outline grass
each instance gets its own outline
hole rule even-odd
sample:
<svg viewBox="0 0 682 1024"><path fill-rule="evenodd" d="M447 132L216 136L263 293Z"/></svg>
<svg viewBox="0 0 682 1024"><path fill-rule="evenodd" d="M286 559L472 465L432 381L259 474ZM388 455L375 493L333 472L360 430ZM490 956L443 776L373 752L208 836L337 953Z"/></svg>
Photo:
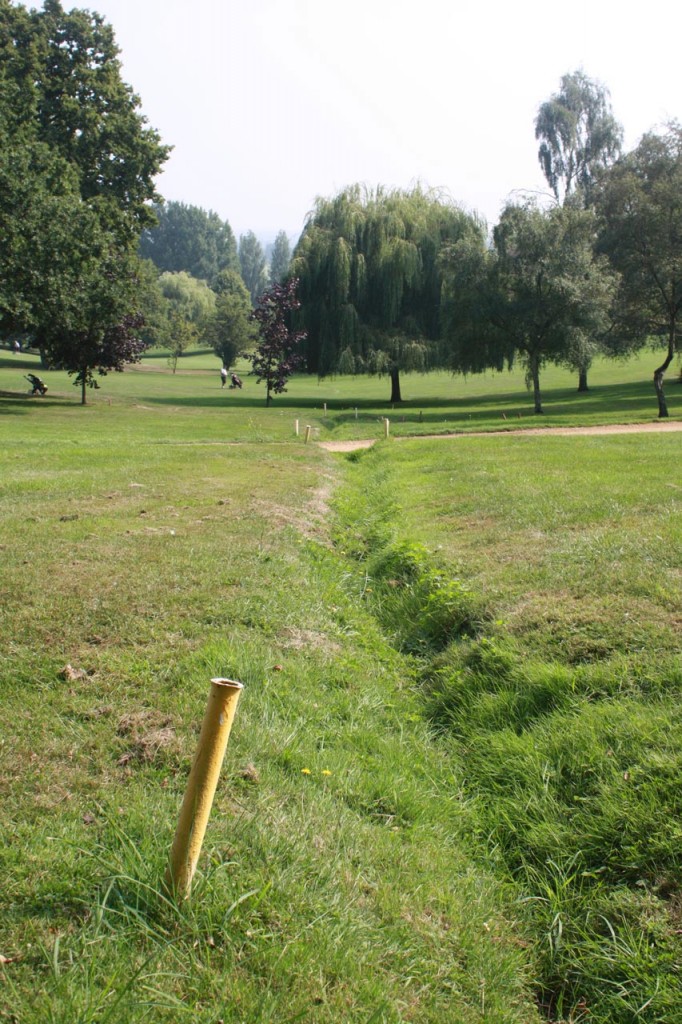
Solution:
<svg viewBox="0 0 682 1024"><path fill-rule="evenodd" d="M340 440L383 436L382 416L390 415L392 436L528 429L551 426L590 425L608 423L651 422L658 417L652 377L660 353L645 351L623 363L599 359L590 372L590 392L578 395L574 373L559 367L548 367L543 374L545 416L533 415L532 397L525 387L522 369L462 378L441 372L403 375L403 404L393 410L388 402L390 388L388 378L354 377L318 378L303 376L291 378L287 394L277 397L270 409L265 409L263 385L257 385L245 366L239 368L245 384L242 392L220 388L219 361L214 354L201 351L182 357L176 374L169 373L164 353L154 353L123 374L111 374L103 379L101 389L87 395L92 406L104 403L110 409L109 420L126 431L131 408L137 408L136 425L144 430L145 439L167 443L190 436L196 441L291 441L295 419L312 426L314 440ZM34 403L47 404L59 418L60 429L68 429L74 415L78 417L78 393L65 373L40 370L36 356L0 355L0 388L3 409L22 417ZM670 418L682 416L682 390L673 371L665 384ZM44 399L28 398L24 372L40 373L50 388Z"/></svg>
<svg viewBox="0 0 682 1024"><path fill-rule="evenodd" d="M552 1021L679 1021L679 867L682 759L679 702L682 668L679 657L680 549L678 488L667 486L678 445L642 438L572 438L569 458L564 438L472 439L465 445L384 446L355 456L343 509L356 508L357 533L344 542L356 560L364 597L399 649L417 651L424 708L471 802L472 824L503 879L514 883L536 938L536 987L539 1007ZM379 531L375 509L399 507ZM444 608L439 607L446 579L450 586ZM439 609L435 634L431 607Z"/></svg>
<svg viewBox="0 0 682 1024"><path fill-rule="evenodd" d="M453 444L423 440L337 457L293 438L293 417L312 421L320 436L352 436L385 415L381 381L293 381L289 395L266 411L248 378L243 393L221 393L211 358L198 354L173 376L157 358L135 372L109 377L84 410L63 374L50 374L45 400L16 395L16 356L0 359L0 553L0 686L4 712L0 740L0 779L5 829L0 896L0 1021L60 1024L145 1021L240 1022L566 1022L676 1024L679 1011L680 549L675 436L592 438L472 437ZM236 677L245 684L191 900L178 906L164 896L161 883L211 675ZM519 378L462 382L433 375L405 379L421 389L400 430L431 429L442 412L488 430L501 425L496 398L484 389ZM618 368L621 383L601 384L597 367L586 419L650 418L651 397L635 363ZM560 410L568 380L552 392L548 375L548 408Z"/></svg>

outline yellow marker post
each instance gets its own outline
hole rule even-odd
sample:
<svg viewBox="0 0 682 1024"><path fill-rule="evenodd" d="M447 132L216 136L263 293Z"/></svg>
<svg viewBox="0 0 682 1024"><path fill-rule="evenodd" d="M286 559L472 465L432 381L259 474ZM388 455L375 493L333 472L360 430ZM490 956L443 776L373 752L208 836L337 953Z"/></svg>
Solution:
<svg viewBox="0 0 682 1024"><path fill-rule="evenodd" d="M388 439L390 434L390 422L388 418L384 418L384 429L385 433L384 435L386 439Z"/></svg>
<svg viewBox="0 0 682 1024"><path fill-rule="evenodd" d="M295 421L295 436L298 437L300 432L299 425L299 421L297 418Z"/></svg>
<svg viewBox="0 0 682 1024"><path fill-rule="evenodd" d="M225 752L234 718L239 697L243 688L242 684L228 679L214 678L211 682L211 689L200 734L197 752L189 777L171 850L170 861L166 875L166 886L175 895L185 898L189 896L193 877L201 850Z"/></svg>
<svg viewBox="0 0 682 1024"><path fill-rule="evenodd" d="M307 425L305 431L305 445L309 442L311 434L312 429L310 425Z"/></svg>

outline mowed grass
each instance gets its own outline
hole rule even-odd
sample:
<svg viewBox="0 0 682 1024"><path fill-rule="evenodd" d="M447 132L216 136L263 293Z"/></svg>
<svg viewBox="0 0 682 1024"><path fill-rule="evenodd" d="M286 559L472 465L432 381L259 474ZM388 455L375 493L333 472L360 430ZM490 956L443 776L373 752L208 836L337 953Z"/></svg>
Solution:
<svg viewBox="0 0 682 1024"><path fill-rule="evenodd" d="M515 924L516 910L463 833L466 813L458 780L432 743L413 685L412 667L385 641L372 616L346 592L344 564L330 547L327 504L340 472L329 455L305 445L195 443L196 418L167 419L168 438L135 405L96 403L84 410L35 402L23 416L7 416L0 459L2 610L0 781L3 809L0 1019L25 1022L180 1021L481 1021L491 1014L514 1023L536 1020L526 943ZM213 675L238 678L245 686L191 901L176 908L163 894L161 883L208 690ZM210 436L210 409L201 422L201 438Z"/></svg>
<svg viewBox="0 0 682 1024"><path fill-rule="evenodd" d="M290 441L297 419L302 433L309 423L314 440L335 440L383 437L383 417L389 416L392 436L528 429L542 427L654 421L658 415L652 381L653 369L660 363L660 352L645 350L624 362L598 359L589 373L590 391L578 394L576 374L564 368L548 366L542 374L545 415L535 416L522 369L461 378L442 372L402 375L403 404L394 408L389 404L390 379L359 376L321 379L299 374L290 380L287 393L275 398L270 409L265 409L264 390L249 373L248 363L238 366L244 382L243 390L220 389L219 360L211 352L199 351L180 358L176 374L170 373L164 352L153 352L123 374L110 374L100 379L101 389L87 393L90 405L107 404L118 430L126 430L131 407L141 414L133 420L150 439L169 440L189 434L197 440ZM36 400L51 406L63 431L69 429L74 409L78 409L79 393L64 372L41 370L36 355L0 355L0 391L3 395L2 408L22 417ZM671 419L682 417L682 388L675 365L667 374L666 393ZM25 372L38 372L50 387L45 399L28 398Z"/></svg>
<svg viewBox="0 0 682 1024"><path fill-rule="evenodd" d="M293 417L313 423L320 437L379 432L384 381L292 381L290 393L266 411L247 377L244 393L223 392L210 366L169 374L160 362L107 379L84 410L63 374L48 375L48 398L1 397L0 498L0 629L2 845L0 1020L27 1022L176 1021L451 1022L674 1022L680 1019L680 892L679 442L675 436L580 438L496 437L381 444L372 452L333 457L293 437ZM235 677L245 684L191 901L177 907L161 892L161 881L212 675ZM405 379L436 390L418 394L423 424L406 412L405 431L427 427L426 415L440 415L437 392L463 383L434 375ZM487 377L472 403L484 428L501 426ZM595 416L624 420L633 414L609 391ZM11 393L16 369L11 355L0 368L0 390Z"/></svg>

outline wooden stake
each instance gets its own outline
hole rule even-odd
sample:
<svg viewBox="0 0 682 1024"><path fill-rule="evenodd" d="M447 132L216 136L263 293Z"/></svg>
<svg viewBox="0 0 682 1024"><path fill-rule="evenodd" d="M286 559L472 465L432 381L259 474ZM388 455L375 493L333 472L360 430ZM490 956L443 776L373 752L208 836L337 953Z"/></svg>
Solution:
<svg viewBox="0 0 682 1024"><path fill-rule="evenodd" d="M213 678L211 682L211 688L198 743L198 748L188 781L172 846L166 877L166 885L169 891L183 898L189 897L192 880L197 864L206 830L216 788L239 697L243 688L241 683L221 678Z"/></svg>

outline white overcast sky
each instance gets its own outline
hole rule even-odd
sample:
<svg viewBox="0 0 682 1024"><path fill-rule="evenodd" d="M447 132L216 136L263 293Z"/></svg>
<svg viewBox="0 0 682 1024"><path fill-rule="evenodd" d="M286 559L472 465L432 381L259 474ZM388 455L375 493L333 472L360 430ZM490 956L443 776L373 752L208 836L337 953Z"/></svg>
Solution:
<svg viewBox="0 0 682 1024"><path fill-rule="evenodd" d="M157 184L165 197L216 211L238 236L250 230L266 241L283 228L295 243L317 196L329 196L350 183L407 187L414 183L443 188L465 207L483 214L491 227L512 190L545 188L537 160L534 120L539 104L557 90L562 74L580 69L609 88L615 117L624 125L626 147L633 147L644 132L672 118L682 119L682 76L680 72L680 0L574 0L568 4L526 0L284 0L63 0L64 5L96 9L114 27L123 65L123 77L141 97L144 115L174 149Z"/></svg>

